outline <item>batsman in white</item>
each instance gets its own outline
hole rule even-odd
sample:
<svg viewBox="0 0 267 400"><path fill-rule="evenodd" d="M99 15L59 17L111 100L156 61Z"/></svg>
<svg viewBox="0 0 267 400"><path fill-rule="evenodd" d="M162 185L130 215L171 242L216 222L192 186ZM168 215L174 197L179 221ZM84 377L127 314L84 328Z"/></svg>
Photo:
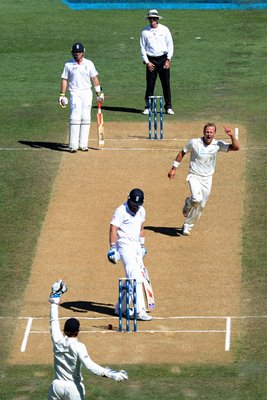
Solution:
<svg viewBox="0 0 267 400"><path fill-rule="evenodd" d="M144 194L141 189L135 188L129 193L127 201L118 207L115 211L112 218L110 226L109 235L110 249L108 252L108 257L109 261L116 264L120 258L124 266L125 273L125 277L131 279L136 279L136 295L137 299L136 303L137 309L137 320L150 321L152 318L146 311L143 289L143 277L141 271L141 266L142 258L146 254L144 224L146 213L143 206L144 198ZM122 304L123 314L126 310L126 288L123 287ZM117 303L115 307L115 314L119 314L119 304Z"/></svg>
<svg viewBox="0 0 267 400"><path fill-rule="evenodd" d="M54 354L54 365L55 377L49 389L48 400L81 400L85 399L85 391L81 369L83 365L89 371L99 376L110 378L116 381L123 381L128 379L127 372L122 370L118 371L111 370L110 368L104 368L92 361L88 354L87 350L84 344L78 341L77 337L80 329L80 324L78 320L74 318L67 319L64 326L64 335L61 331L58 315L58 308L62 294L67 291L67 287L63 280L59 280L53 284L49 300L50 304L50 328Z"/></svg>
<svg viewBox="0 0 267 400"><path fill-rule="evenodd" d="M240 147L238 140L231 128L225 127L224 128L225 133L232 139L230 144L214 138L216 131L216 125L213 123L207 123L203 129L203 137L190 140L181 150L174 161L171 169L168 174L169 179L171 180L175 178L177 169L184 156L190 152L189 173L186 180L188 181L191 193L191 196L186 198L183 209L183 213L185 220L183 227L183 236L189 236L190 232L194 225L200 217L210 195L212 184L212 178L215 171L217 153L220 151L225 152L234 151L238 151Z"/></svg>
<svg viewBox="0 0 267 400"><path fill-rule="evenodd" d="M65 108L68 103L66 95L67 87L70 94L70 116L69 139L69 148L71 153L76 153L79 148L82 151L88 151L88 144L91 121L91 111L93 94L92 93L92 83L93 83L97 98L97 102L104 102L104 94L102 91L99 80L98 73L93 62L84 58L85 49L82 43L74 43L71 51L74 58L66 63L65 63L62 75L61 76L61 92L58 101L60 106Z"/></svg>

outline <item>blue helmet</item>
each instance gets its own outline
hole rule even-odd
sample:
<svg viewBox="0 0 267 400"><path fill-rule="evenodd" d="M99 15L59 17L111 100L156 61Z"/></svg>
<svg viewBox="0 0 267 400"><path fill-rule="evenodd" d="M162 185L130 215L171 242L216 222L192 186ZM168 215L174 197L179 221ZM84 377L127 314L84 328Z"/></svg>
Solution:
<svg viewBox="0 0 267 400"><path fill-rule="evenodd" d="M141 189L135 188L136 189L132 189L128 196L128 201L135 205L140 206L143 204L144 200L144 193Z"/></svg>
<svg viewBox="0 0 267 400"><path fill-rule="evenodd" d="M78 52L82 53L86 50L85 49L82 43L76 42L78 43L74 43L71 50L72 53L78 53Z"/></svg>

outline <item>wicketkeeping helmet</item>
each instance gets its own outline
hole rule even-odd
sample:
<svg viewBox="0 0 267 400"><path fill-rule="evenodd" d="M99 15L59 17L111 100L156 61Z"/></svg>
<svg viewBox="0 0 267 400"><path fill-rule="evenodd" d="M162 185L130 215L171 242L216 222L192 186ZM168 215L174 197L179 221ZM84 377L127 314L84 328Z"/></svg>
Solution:
<svg viewBox="0 0 267 400"><path fill-rule="evenodd" d="M65 323L64 328L64 332L69 333L69 334L79 332L80 326L80 322L75 318L69 318Z"/></svg>

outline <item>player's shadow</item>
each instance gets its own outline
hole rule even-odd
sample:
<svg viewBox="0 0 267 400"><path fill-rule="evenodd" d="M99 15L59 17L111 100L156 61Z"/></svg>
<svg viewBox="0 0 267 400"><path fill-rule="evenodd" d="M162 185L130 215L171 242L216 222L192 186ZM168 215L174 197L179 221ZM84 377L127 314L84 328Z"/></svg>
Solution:
<svg viewBox="0 0 267 400"><path fill-rule="evenodd" d="M67 144L60 143L54 142L35 141L31 141L22 140L18 141L20 144L28 146L32 148L39 149L44 148L56 151L62 151L69 152L69 149Z"/></svg>
<svg viewBox="0 0 267 400"><path fill-rule="evenodd" d="M94 312L102 314L110 315L114 316L114 304L109 304L99 303L92 301L74 301L70 302L64 302L60 304L61 307L67 309L74 311L72 312L86 313L90 311L90 312Z"/></svg>
<svg viewBox="0 0 267 400"><path fill-rule="evenodd" d="M170 236L174 237L175 235L177 237L182 236L182 228L170 227L151 226L145 226L144 229L147 230L153 231L153 232L162 234L163 235Z"/></svg>
<svg viewBox="0 0 267 400"><path fill-rule="evenodd" d="M104 105L100 108L105 111L118 112L125 112L130 113L139 114L143 112L143 110L138 109L134 108L124 107L115 106L117 107L111 106L104 106ZM95 106L92 108L97 109L97 107Z"/></svg>

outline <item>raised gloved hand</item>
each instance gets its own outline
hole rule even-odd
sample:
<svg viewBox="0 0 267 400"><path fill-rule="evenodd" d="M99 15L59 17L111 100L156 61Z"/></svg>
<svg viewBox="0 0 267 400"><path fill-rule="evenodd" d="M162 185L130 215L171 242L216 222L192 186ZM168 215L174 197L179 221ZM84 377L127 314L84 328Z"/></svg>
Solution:
<svg viewBox="0 0 267 400"><path fill-rule="evenodd" d="M144 257L147 253L147 249L143 246L141 247L142 253L142 257Z"/></svg>
<svg viewBox="0 0 267 400"><path fill-rule="evenodd" d="M118 251L116 250L116 246L111 246L110 249L107 254L108 260L112 263L116 265L120 258L120 255Z"/></svg>
<svg viewBox="0 0 267 400"><path fill-rule="evenodd" d="M65 95L61 93L59 98L58 99L58 103L62 108L66 108L66 106L68 103L68 99Z"/></svg>
<svg viewBox="0 0 267 400"><path fill-rule="evenodd" d="M62 294L66 292L68 290L67 286L64 282L63 280L59 279L59 280L55 282L52 286L52 289L49 300L51 304L52 303L59 304Z"/></svg>
<svg viewBox="0 0 267 400"><path fill-rule="evenodd" d="M104 101L104 93L101 91L97 92L96 91L97 98L97 102L99 102L103 103Z"/></svg>
<svg viewBox="0 0 267 400"><path fill-rule="evenodd" d="M113 370L108 367L106 367L104 373L105 376L116 381L121 381L128 380L128 376L127 372L123 370L117 371Z"/></svg>

